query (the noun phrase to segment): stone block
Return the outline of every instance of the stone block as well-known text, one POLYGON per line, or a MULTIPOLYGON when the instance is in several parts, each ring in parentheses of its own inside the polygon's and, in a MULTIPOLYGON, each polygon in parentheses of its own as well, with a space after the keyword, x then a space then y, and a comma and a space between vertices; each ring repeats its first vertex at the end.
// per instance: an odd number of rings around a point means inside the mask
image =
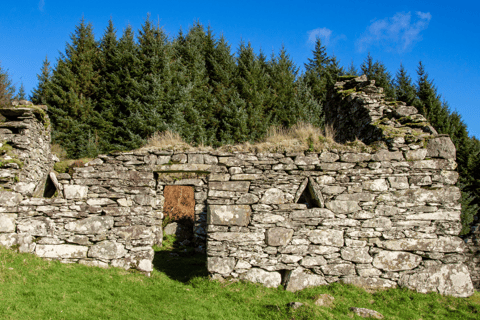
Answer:
POLYGON ((228 241, 234 243, 244 243, 257 242, 264 241, 265 237, 265 233, 250 232, 246 233, 240 232, 214 232, 208 234, 209 240, 220 241, 228 241))
POLYGON ((286 194, 281 190, 276 188, 270 188, 264 193, 259 202, 263 204, 281 204, 286 203, 292 200, 293 200, 293 196, 286 194))
POLYGON ((450 211, 440 210, 435 212, 423 213, 407 215, 406 218, 408 220, 429 220, 436 221, 441 220, 456 221, 460 221, 461 211, 450 211))
POLYGON ((372 155, 368 153, 345 153, 340 156, 340 161, 345 162, 356 162, 354 163, 370 161, 372 157, 372 155))
POLYGON ((373 259, 369 254, 369 248, 367 247, 353 248, 349 247, 347 248, 343 248, 341 251, 341 255, 342 259, 358 263, 369 263, 373 261, 373 259))
POLYGON ((334 213, 328 209, 322 208, 310 208, 312 209, 300 210, 295 210, 290 214, 290 218, 293 220, 303 220, 313 218, 323 218, 321 219, 333 218, 335 217, 334 213))
POLYGON ((337 186, 325 186, 321 188, 322 193, 323 193, 331 195, 335 195, 343 193, 346 189, 345 187, 337 186))
POLYGON ((407 189, 409 188, 409 184, 408 177, 404 176, 406 177, 388 177, 388 180, 391 188, 400 189, 407 189))
POLYGON ((259 214, 261 213, 257 213, 252 216, 252 217, 255 222, 258 222, 264 224, 274 224, 276 223, 285 221, 285 219, 283 216, 269 213, 265 213, 259 214))
POLYGON ((325 265, 327 264, 327 261, 321 256, 305 256, 299 263, 299 264, 306 268, 308 268, 325 265))
POLYGON ((93 206, 104 206, 109 205, 116 204, 116 202, 108 198, 91 198, 86 201, 88 205, 93 206))
POLYGON ((17 244, 18 236, 16 233, 0 233, 0 245, 10 248, 12 246, 17 244))
POLYGON ((240 192, 245 193, 249 191, 250 182, 248 181, 233 181, 217 182, 213 182, 213 181, 208 183, 208 186, 209 190, 227 191, 240 192))
MULTIPOLYGON (((187 164, 185 163, 183 164, 160 165, 155 166, 153 170, 155 172, 191 172, 204 173, 208 173, 214 170, 215 169, 213 165, 205 164, 187 164)), ((173 161, 173 157, 177 156, 176 155, 172 156, 172 161, 173 161)))
POLYGON ((451 140, 449 136, 440 136, 435 138, 428 140, 427 147, 427 157, 433 158, 456 159, 456 151, 455 146, 451 140))
POLYGON ((86 199, 87 197, 88 192, 88 188, 87 186, 75 185, 65 185, 63 190, 65 199, 73 199, 77 200, 86 199))
POLYGON ((387 271, 393 271, 410 270, 415 268, 421 263, 422 259, 420 256, 410 253, 399 251, 382 251, 376 255, 373 261, 373 266, 380 269, 387 271))
POLYGON ((354 264, 340 263, 338 264, 330 264, 323 266, 320 267, 322 271, 325 275, 336 276, 342 276, 355 275, 356 273, 354 264))
POLYGON ((40 257, 46 258, 61 259, 74 259, 85 258, 87 257, 88 247, 84 246, 70 245, 63 244, 59 245, 44 245, 38 244, 35 249, 35 254, 40 257))
POLYGON ((188 160, 186 161, 190 164, 204 164, 204 155, 202 154, 196 154, 192 153, 187 155, 188 160))
POLYGON ((351 284, 357 286, 361 288, 367 288, 373 290, 383 290, 397 287, 397 283, 393 281, 385 279, 372 277, 368 278, 361 277, 355 276, 348 276, 350 277, 345 277, 340 280, 346 284, 351 284))
POLYGON ((370 193, 353 193, 351 194, 345 193, 339 195, 335 198, 336 200, 349 201, 355 201, 359 202, 360 201, 365 202, 369 202, 374 200, 375 199, 375 195, 370 193))
POLYGON ((318 184, 322 186, 332 184, 336 181, 334 177, 326 175, 322 175, 324 176, 317 177, 316 180, 318 184))
POLYGON ((405 287, 422 293, 437 292, 443 295, 450 295, 456 297, 467 297, 473 295, 474 291, 468 268, 462 264, 448 264, 446 265, 440 265, 429 267, 422 271, 412 274, 402 274, 398 282, 401 287, 405 287))
POLYGON ((323 276, 315 274, 308 270, 301 268, 297 268, 286 272, 286 284, 285 288, 287 291, 294 292, 305 289, 305 288, 318 286, 322 285, 326 285, 328 284, 323 276))
POLYGON ((87 256, 91 258, 95 258, 103 260, 119 259, 125 256, 127 252, 123 244, 112 241, 103 241, 94 245, 89 248, 87 256))
POLYGON ((390 240, 384 241, 378 244, 380 246, 386 249, 394 251, 419 251, 448 252, 456 252, 460 253, 464 252, 465 247, 465 243, 461 238, 452 236, 447 236, 445 237, 440 237, 437 239, 402 239, 390 240))
POLYGON ((386 191, 390 188, 389 187, 385 179, 377 179, 373 180, 363 181, 362 186, 365 190, 374 191, 382 191, 380 192, 386 191))
POLYGON ((317 157, 313 157, 297 156, 294 161, 295 165, 314 165, 319 164, 319 160, 317 157))
POLYGON ((2 213, 4 214, 0 214, 0 232, 4 232, 7 233, 11 232, 15 232, 16 228, 16 224, 17 214, 9 213, 2 213))
POLYGON ((139 239, 148 239, 152 237, 153 235, 153 231, 152 227, 150 227, 139 225, 135 225, 137 226, 124 227, 120 228, 116 228, 116 233, 120 239, 125 239, 123 240, 129 241, 139 239))
POLYGON ((313 230, 308 233, 308 237, 310 241, 314 244, 320 244, 324 246, 331 246, 342 247, 344 244, 343 231, 337 230, 313 230))
POLYGON ((251 214, 251 210, 250 206, 246 205, 209 205, 207 211, 207 223, 215 225, 236 226, 247 226, 250 220, 251 214))
POLYGON ((404 159, 402 152, 399 151, 395 152, 391 152, 383 149, 376 152, 376 153, 372 155, 372 160, 375 161, 390 161, 394 160, 399 161, 405 160, 404 159))
POLYGON ((291 240, 294 232, 294 230, 285 228, 278 227, 280 228, 271 228, 266 231, 266 235, 265 239, 266 243, 270 246, 284 246, 288 244, 291 240))
POLYGON ((1 206, 10 207, 19 205, 22 200, 23 200, 23 196, 20 194, 15 192, 5 191, 0 191, 0 203, 3 205, 1 206))
POLYGON ((383 230, 387 230, 391 229, 392 225, 392 221, 390 219, 383 217, 379 217, 381 218, 376 218, 367 220, 362 223, 362 228, 380 228, 383 230))
POLYGON ((31 196, 32 195, 34 191, 36 186, 34 183, 18 182, 13 186, 13 190, 19 193, 27 196, 31 196))
POLYGON ((259 268, 252 268, 243 275, 243 279, 251 282, 258 283, 270 288, 276 288, 281 284, 282 278, 280 273, 275 271, 270 272, 259 268))
POLYGON ((47 221, 43 220, 34 219, 30 220, 24 220, 19 223, 17 227, 17 232, 22 233, 28 234, 34 236, 39 236, 43 237, 48 235, 48 229, 47 221))
POLYGON ((105 233, 105 232, 113 227, 114 223, 114 218, 111 216, 97 216, 88 218, 72 222, 70 222, 65 225, 65 229, 76 233, 92 235, 105 233))
POLYGON ((326 207, 332 211, 337 214, 347 214, 355 212, 361 210, 361 207, 359 206, 357 201, 350 201, 334 200, 326 203, 326 207))
POLYGON ((425 149, 421 148, 421 149, 414 150, 410 150, 406 152, 405 153, 405 159, 408 160, 413 161, 420 160, 424 160, 427 155, 427 149, 425 149))
POLYGON ((248 193, 247 194, 243 194, 236 203, 238 205, 253 204, 258 202, 259 201, 259 197, 254 194, 248 193))
POLYGON ((322 162, 333 162, 337 161, 340 157, 335 153, 327 152, 329 151, 323 151, 319 156, 319 160, 322 162))
POLYGON ((262 175, 260 174, 233 174, 230 179, 233 181, 245 181, 258 180, 262 178, 262 175))
POLYGON ((231 257, 226 258, 220 257, 208 257, 207 262, 207 268, 210 274, 211 273, 217 273, 227 275, 229 275, 234 269, 236 262, 235 258, 231 257))
POLYGON ((334 162, 332 163, 321 163, 317 166, 319 166, 321 170, 326 171, 337 171, 351 169, 355 167, 356 163, 338 162, 334 162))
POLYGON ((335 253, 340 251, 340 248, 332 246, 312 245, 310 245, 308 249, 308 252, 312 254, 315 254, 322 255, 335 253))

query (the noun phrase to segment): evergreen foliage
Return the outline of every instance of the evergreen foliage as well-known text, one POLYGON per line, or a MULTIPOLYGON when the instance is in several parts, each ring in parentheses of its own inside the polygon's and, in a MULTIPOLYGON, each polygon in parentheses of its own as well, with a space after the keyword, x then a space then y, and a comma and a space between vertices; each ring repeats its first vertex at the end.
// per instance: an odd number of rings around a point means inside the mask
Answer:
POLYGON ((41 73, 37 75, 38 83, 37 88, 35 88, 30 96, 30 100, 36 105, 46 105, 46 98, 45 91, 51 77, 51 72, 50 63, 47 56, 44 61, 42 66, 41 73))
POLYGON ((412 79, 410 77, 402 64, 401 64, 394 81, 396 97, 396 100, 405 102, 406 104, 410 106, 414 105, 416 98, 416 91, 415 87, 412 83, 412 79))
POLYGON ((7 70, 4 70, 0 63, 0 106, 5 105, 10 103, 15 93, 15 86, 13 85, 7 70))

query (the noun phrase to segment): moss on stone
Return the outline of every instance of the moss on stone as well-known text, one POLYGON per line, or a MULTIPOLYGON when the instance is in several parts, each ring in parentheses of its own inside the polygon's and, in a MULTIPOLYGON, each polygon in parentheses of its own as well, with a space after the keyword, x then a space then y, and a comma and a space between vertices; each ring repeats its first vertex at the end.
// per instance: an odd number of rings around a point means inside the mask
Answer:
POLYGON ((18 159, 15 158, 6 160, 0 158, 0 167, 2 167, 6 165, 7 164, 11 163, 15 163, 19 166, 20 170, 22 167, 23 169, 24 163, 18 159))

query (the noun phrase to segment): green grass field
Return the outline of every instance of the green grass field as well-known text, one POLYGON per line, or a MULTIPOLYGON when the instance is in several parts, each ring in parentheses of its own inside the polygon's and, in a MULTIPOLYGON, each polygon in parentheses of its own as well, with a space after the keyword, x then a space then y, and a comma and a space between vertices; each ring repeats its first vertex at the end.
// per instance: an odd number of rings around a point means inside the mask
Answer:
POLYGON ((173 247, 171 238, 162 248, 157 248, 154 261, 155 269, 149 278, 137 272, 114 268, 104 269, 73 264, 64 264, 54 261, 46 261, 30 254, 22 254, 0 247, 0 319, 7 319, 357 319, 363 319, 350 312, 349 307, 361 307, 375 310, 383 314, 386 319, 480 319, 480 293, 476 292, 471 298, 444 297, 437 294, 421 294, 403 289, 399 289, 370 293, 353 286, 338 284, 308 289, 295 293, 287 292, 281 288, 271 289, 250 283, 236 282, 221 283, 208 280, 204 256, 173 247), (319 307, 314 305, 315 297, 325 292, 335 297, 332 307, 319 307), (301 302, 305 305, 295 310, 288 308, 286 304, 293 301, 301 302))

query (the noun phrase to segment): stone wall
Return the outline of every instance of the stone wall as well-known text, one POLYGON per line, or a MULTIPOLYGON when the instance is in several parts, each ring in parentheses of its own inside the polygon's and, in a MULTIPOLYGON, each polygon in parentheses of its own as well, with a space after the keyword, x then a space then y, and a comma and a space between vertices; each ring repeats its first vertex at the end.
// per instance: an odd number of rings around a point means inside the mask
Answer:
POLYGON ((23 100, 21 105, 6 107, 2 108, 0 117, 4 118, 0 123, 0 160, 1 164, 0 173, 0 187, 8 189, 14 188, 15 191, 27 196, 43 196, 48 174, 52 168, 55 158, 51 153, 50 148, 50 126, 48 118, 46 114, 46 106, 34 106, 29 102, 23 100))
MULTIPOLYGON (((147 273, 152 270, 153 244, 161 244, 165 185, 193 186, 195 201, 195 217, 193 234, 196 250, 207 254, 207 268, 213 279, 243 279, 274 287, 282 284, 290 291, 340 281, 373 288, 407 287, 422 292, 434 292, 463 297, 474 293, 469 271, 465 264, 465 242, 457 236, 460 230, 460 190, 455 186, 457 179, 454 146, 448 137, 436 134, 415 108, 385 101, 381 92, 363 77, 338 82, 327 111, 327 119, 337 129, 339 141, 360 140, 370 143, 369 148, 359 142, 319 152, 271 152, 175 151, 147 149, 101 156, 82 167, 72 169, 70 175, 50 172, 52 162, 46 161, 49 175, 59 194, 52 198, 33 197, 33 192, 21 192, 17 187, 24 178, 9 180, 0 194, 3 204, 0 208, 0 243, 9 246, 17 245, 22 252, 33 252, 43 257, 100 266, 110 265, 138 269, 147 273), (336 119, 350 125, 350 130, 336 119)), ((28 176, 19 168, 5 167, 20 177, 28 176)))
POLYGON ((467 245, 466 256, 466 263, 469 268, 474 287, 478 292, 480 289, 480 221, 477 215, 471 227, 471 232, 467 235, 464 238, 467 245))

